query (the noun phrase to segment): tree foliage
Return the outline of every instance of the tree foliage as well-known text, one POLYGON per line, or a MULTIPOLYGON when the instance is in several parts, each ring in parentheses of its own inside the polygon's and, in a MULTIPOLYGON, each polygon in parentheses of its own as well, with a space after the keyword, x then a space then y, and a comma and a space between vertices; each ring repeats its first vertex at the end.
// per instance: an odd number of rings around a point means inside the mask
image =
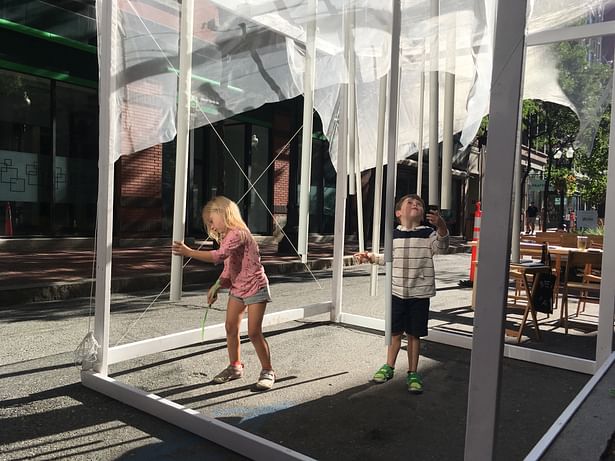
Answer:
POLYGON ((550 102, 535 100, 524 101, 523 110, 523 122, 529 144, 533 140, 538 145, 543 146, 547 157, 545 198, 550 190, 555 190, 564 195, 563 190, 569 196, 577 194, 587 203, 598 205, 604 202, 606 191, 606 178, 604 173, 608 156, 608 146, 610 107, 606 103, 610 84, 609 79, 612 73, 611 66, 594 59, 589 60, 591 41, 571 41, 555 44, 552 50, 558 59, 559 81, 562 90, 574 105, 576 113, 569 108, 550 102), (574 159, 568 159, 563 155, 556 159, 558 151, 563 152, 574 145, 574 159))

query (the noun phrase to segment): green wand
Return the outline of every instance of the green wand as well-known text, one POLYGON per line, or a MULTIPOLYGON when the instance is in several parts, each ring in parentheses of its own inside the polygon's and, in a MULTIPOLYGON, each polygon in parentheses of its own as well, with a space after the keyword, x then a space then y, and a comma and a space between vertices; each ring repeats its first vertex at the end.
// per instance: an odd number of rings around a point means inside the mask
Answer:
POLYGON ((208 313, 212 305, 211 303, 207 305, 204 316, 202 320, 201 327, 201 338, 203 341, 204 337, 205 324, 207 317, 208 313))
MULTIPOLYGON (((218 279, 214 284, 210 290, 210 291, 213 290, 212 297, 212 302, 208 303, 204 316, 202 320, 201 328, 202 332, 201 337, 202 335, 202 341, 204 338, 204 334, 205 324, 207 317, 209 311, 212 305, 216 300, 217 296, 217 292, 220 287, 220 280, 218 279)), ((208 295, 208 300, 209 298, 209 293, 208 295)))

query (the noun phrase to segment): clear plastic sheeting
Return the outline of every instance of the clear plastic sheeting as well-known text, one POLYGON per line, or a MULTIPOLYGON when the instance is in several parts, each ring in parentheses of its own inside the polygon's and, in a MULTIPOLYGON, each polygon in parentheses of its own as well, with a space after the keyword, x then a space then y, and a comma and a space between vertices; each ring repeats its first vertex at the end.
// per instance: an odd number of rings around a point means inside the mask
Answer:
MULTIPOLYGON (((112 84, 112 95, 118 102, 118 114, 112 114, 112 119, 119 118, 120 128, 120 139, 119 152, 112 154, 114 162, 117 156, 137 152, 156 144, 172 140, 176 135, 177 83, 177 75, 169 69, 177 67, 178 56, 179 6, 174 2, 115 0, 117 4, 117 17, 110 19, 118 35, 113 68, 115 72, 115 80, 112 84)), ((101 30, 101 20, 102 2, 96 1, 97 25, 101 30)), ((101 50, 99 35, 99 60, 101 50)))
MULTIPOLYGON (((357 148, 360 168, 364 170, 375 166, 378 115, 379 79, 389 73, 392 3, 373 0, 319 0, 314 11, 308 10, 308 1, 271 0, 205 0, 197 2, 194 15, 191 128, 197 128, 267 104, 302 95, 305 64, 306 28, 314 20, 316 24, 316 73, 314 85, 314 106, 322 119, 325 132, 330 141, 330 154, 335 166, 342 85, 354 80, 356 92, 357 148)), ((495 0, 458 0, 439 3, 439 16, 432 17, 432 0, 402 0, 398 158, 405 158, 418 150, 420 84, 421 74, 434 71, 455 74, 454 132, 462 132, 461 143, 465 146, 471 142, 488 107, 491 73, 495 0)), ((121 154, 135 152, 175 137, 180 7, 177 1, 139 0, 118 0, 117 25, 120 31, 117 80, 118 97, 121 101, 121 154)), ((587 22, 612 2, 535 1, 530 11, 530 32, 587 22)), ((547 52, 531 51, 527 56, 526 68, 540 67, 547 78, 527 78, 525 88, 526 97, 537 97, 573 107, 558 83, 558 63, 547 52)), ((429 116, 425 113, 423 130, 424 148, 428 146, 429 116)), ((440 96, 439 139, 442 139, 444 97, 440 96)), ((444 78, 440 78, 440 94, 444 95, 444 78)), ((425 89, 425 102, 430 91, 425 89)))
MULTIPOLYGON (((591 23, 604 22, 615 5, 615 1, 611 0, 588 0, 584 1, 574 0, 531 0, 529 4, 527 27, 527 33, 534 33, 566 27, 591 23)), ((611 16, 611 20, 615 18, 611 16)))

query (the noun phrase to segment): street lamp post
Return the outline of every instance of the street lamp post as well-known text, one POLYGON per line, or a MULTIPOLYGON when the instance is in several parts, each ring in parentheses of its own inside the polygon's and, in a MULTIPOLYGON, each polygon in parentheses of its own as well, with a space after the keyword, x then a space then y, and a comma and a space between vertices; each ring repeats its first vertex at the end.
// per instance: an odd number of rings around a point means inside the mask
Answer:
MULTIPOLYGON (((565 157, 569 162, 567 166, 571 170, 574 156, 574 150, 572 147, 568 147, 565 151, 558 149, 552 157, 559 162, 557 163, 560 164, 562 157, 565 157)), ((564 203, 566 195, 566 180, 564 179, 560 188, 560 228, 564 229, 565 212, 564 203)), ((572 224, 569 219, 568 224, 568 230, 570 230, 572 224)))

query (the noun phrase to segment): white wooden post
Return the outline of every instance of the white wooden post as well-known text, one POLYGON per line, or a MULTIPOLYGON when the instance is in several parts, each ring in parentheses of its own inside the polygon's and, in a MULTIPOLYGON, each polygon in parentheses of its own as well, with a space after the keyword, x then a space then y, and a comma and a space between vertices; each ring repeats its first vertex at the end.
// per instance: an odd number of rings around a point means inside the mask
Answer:
MULTIPOLYGON (((175 176, 173 227, 173 241, 183 241, 185 236, 187 183, 188 165, 189 129, 191 106, 192 51, 193 23, 194 0, 183 0, 181 12, 179 88, 177 118, 177 130, 175 176)), ((183 274, 183 257, 178 255, 172 255, 171 262, 170 301, 177 301, 181 299, 183 274)))
POLYGON ((605 215, 605 221, 610 227, 605 226, 602 265, 602 279, 600 289, 599 320, 596 350, 596 370, 609 358, 613 350, 613 326, 615 311, 615 205, 615 77, 613 82, 609 144, 609 157, 607 175, 607 185, 605 215))
POLYGON ((303 264, 307 262, 308 244, 311 176, 311 167, 312 145, 314 88, 315 69, 317 0, 308 0, 308 10, 312 16, 306 27, 306 46, 304 78, 303 134, 302 139, 301 162, 300 197, 299 208, 298 249, 303 264))
POLYGON ((479 271, 476 283, 476 304, 470 370, 464 459, 468 461, 493 459, 497 426, 502 356, 504 344, 504 322, 509 272, 509 258, 511 203, 518 117, 519 103, 521 95, 527 0, 515 2, 498 1, 491 89, 488 151, 495 156, 486 164, 485 186, 482 204, 488 218, 481 222, 481 266, 488 269, 479 271))
POLYGON ((101 14, 98 24, 99 68, 99 104, 100 108, 99 123, 99 155, 96 252, 96 279, 94 336, 100 347, 96 362, 93 366, 95 371, 105 376, 108 374, 108 361, 110 314, 112 251, 114 179, 114 161, 119 155, 119 116, 116 96, 117 86, 116 78, 118 70, 116 63, 118 45, 117 22, 117 6, 115 0, 103 2, 101 14))

